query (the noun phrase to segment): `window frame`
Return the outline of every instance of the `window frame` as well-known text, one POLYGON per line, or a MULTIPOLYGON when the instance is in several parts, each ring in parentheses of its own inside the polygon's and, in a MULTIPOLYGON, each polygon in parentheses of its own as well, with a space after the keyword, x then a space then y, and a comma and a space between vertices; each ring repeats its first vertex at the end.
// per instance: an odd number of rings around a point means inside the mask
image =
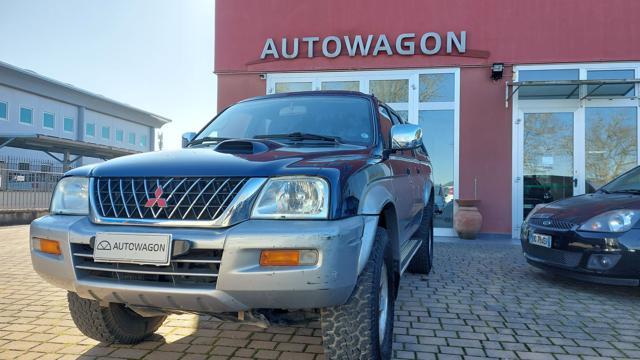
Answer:
POLYGON ((102 125, 101 128, 101 134, 100 138, 104 140, 111 140, 111 130, 110 132, 111 127, 109 126, 102 125), (105 129, 106 129, 108 133, 108 137, 104 137, 105 133, 104 134, 105 129))
POLYGON ((42 128, 48 130, 55 130, 56 124, 56 114, 52 112, 47 111, 43 111, 42 114, 42 128), (53 126, 51 127, 45 126, 45 116, 48 115, 52 115, 53 117, 53 126))
POLYGON ((85 123, 84 135, 85 137, 94 138, 96 137, 95 130, 96 124, 91 122, 86 122, 88 123, 85 123), (93 126, 93 135, 89 134, 88 131, 90 125, 93 126))
POLYGON ((116 142, 120 143, 124 143, 124 135, 125 133, 123 129, 118 129, 117 127, 115 133, 114 137, 116 142), (119 132, 121 134, 121 138, 119 140, 118 137, 119 132))
POLYGON ((21 105, 19 107, 18 120, 18 124, 22 124, 22 125, 34 127, 34 121, 33 116, 34 112, 34 108, 21 105), (23 122, 22 119, 22 110, 24 109, 29 110, 31 113, 31 122, 29 123, 23 122))
POLYGON ((75 130, 75 120, 73 117, 69 116, 63 116, 63 122, 62 126, 64 134, 65 133, 73 133, 75 130), (71 120, 72 128, 71 130, 67 130, 66 127, 66 121, 67 119, 71 120))
POLYGON ((4 104, 5 105, 6 113, 4 118, 2 117, 0 117, 0 121, 9 121, 9 112, 10 114, 9 107, 9 102, 7 101, 0 101, 0 103, 4 104))

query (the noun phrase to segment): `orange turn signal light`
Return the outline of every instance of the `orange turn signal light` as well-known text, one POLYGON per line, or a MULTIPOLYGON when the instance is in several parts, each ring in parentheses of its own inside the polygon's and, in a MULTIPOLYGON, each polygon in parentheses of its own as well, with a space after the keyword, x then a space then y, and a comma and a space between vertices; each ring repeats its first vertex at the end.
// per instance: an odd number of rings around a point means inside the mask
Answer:
POLYGON ((318 254, 317 250, 262 250, 260 258, 260 266, 290 266, 311 265, 315 265, 318 260, 318 254))
POLYGON ((41 252, 53 255, 61 255, 61 250, 59 241, 46 239, 38 238, 34 238, 37 244, 37 249, 41 252))

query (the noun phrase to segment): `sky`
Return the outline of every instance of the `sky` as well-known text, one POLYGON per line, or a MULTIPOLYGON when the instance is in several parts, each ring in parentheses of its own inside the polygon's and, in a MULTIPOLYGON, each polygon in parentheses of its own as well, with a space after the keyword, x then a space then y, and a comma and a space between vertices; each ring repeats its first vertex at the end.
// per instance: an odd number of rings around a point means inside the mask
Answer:
POLYGON ((43 75, 171 119, 172 123, 162 128, 165 149, 180 147, 180 138, 182 133, 199 129, 216 114, 217 84, 213 73, 215 0, 54 0, 0 0, 0 33, 2 37, 0 48, 0 60, 19 67, 31 70, 43 75))

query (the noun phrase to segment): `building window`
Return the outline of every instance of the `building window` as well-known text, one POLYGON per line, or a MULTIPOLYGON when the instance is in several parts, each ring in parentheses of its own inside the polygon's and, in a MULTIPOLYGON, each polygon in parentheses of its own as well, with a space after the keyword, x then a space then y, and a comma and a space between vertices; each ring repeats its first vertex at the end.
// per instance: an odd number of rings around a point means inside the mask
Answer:
MULTIPOLYGON (((518 96, 520 100, 553 99, 577 99, 579 95, 579 85, 534 85, 532 86, 524 86, 519 89, 518 96)), ((575 80, 579 80, 579 69, 551 69, 547 70, 522 70, 518 72, 518 81, 552 81, 575 80)))
POLYGON ((19 162, 18 165, 18 170, 22 171, 26 171, 30 170, 30 163, 26 162, 19 162))
POLYGON ((95 124, 93 123, 87 123, 85 127, 85 135, 90 137, 94 137, 95 135, 95 124))
POLYGON ((124 134, 123 130, 117 128, 115 136, 117 142, 123 142, 124 134))
POLYGON ((50 129, 54 129, 55 127, 55 115, 52 113, 45 112, 43 113, 42 124, 43 128, 50 129))
POLYGON ((136 134, 134 133, 129 133, 129 144, 134 145, 136 144, 136 134))
MULTIPOLYGON (((627 83, 624 84, 589 85, 587 88, 587 93, 591 96, 625 96, 630 97, 635 96, 635 83, 627 83)), ((635 79, 635 72, 632 68, 627 70, 624 69, 620 70, 591 70, 587 71, 587 80, 631 80, 635 79)))
POLYGON ((101 130, 101 134, 103 139, 110 139, 110 127, 104 126, 103 126, 101 130))
POLYGON ((0 102, 0 120, 7 120, 8 116, 8 104, 5 102, 0 102))
POLYGON ((20 110, 20 115, 19 122, 23 124, 32 125, 33 123, 33 109, 29 108, 21 107, 20 110))
POLYGON ((140 144, 142 147, 146 147, 147 145, 147 136, 145 135, 141 135, 140 140, 140 144))
POLYGON ((63 128, 65 132, 73 132, 74 130, 74 119, 69 117, 64 117, 63 122, 63 128))

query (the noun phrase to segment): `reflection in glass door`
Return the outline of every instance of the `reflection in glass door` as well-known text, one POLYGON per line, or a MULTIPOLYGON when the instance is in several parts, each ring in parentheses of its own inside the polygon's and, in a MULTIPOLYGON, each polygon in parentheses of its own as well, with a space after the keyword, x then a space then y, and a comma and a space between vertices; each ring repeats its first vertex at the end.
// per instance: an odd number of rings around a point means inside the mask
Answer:
POLYGON ((574 112, 569 112, 524 113, 523 156, 523 212, 524 218, 538 204, 545 203, 573 196, 575 187, 574 180, 574 112))
POLYGON ((585 111, 585 192, 591 193, 621 174, 637 165, 637 107, 588 107, 585 111))

